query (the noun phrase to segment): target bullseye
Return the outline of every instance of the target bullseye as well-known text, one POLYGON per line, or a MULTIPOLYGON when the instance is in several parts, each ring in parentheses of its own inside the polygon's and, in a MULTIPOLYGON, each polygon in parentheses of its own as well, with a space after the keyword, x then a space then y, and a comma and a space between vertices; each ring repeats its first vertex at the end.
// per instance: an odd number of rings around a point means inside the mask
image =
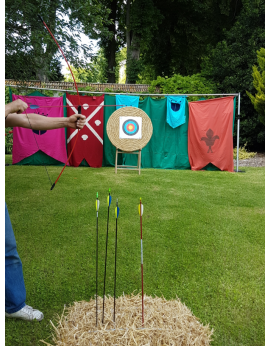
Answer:
POLYGON ((137 121, 133 119, 129 119, 123 122, 122 128, 124 133, 125 134, 129 136, 133 136, 138 132, 140 127, 137 121))

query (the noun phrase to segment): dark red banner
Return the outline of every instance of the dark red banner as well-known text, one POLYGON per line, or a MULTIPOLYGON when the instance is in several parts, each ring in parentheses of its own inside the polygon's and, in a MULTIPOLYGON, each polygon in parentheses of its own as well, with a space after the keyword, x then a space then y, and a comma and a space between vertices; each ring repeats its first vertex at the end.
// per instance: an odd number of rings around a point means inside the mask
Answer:
MULTIPOLYGON (((104 95, 102 96, 80 96, 81 104, 81 113, 86 116, 86 124, 81 131, 79 130, 77 143, 70 159, 70 165, 73 166, 78 167, 84 158, 90 167, 101 167, 103 158, 103 129, 104 95)), ((67 115, 70 116, 77 113, 78 97, 77 95, 70 95, 66 93, 67 106, 72 106, 67 108, 67 115)), ((67 133, 68 155, 69 155, 74 145, 78 130, 68 128, 67 133)))

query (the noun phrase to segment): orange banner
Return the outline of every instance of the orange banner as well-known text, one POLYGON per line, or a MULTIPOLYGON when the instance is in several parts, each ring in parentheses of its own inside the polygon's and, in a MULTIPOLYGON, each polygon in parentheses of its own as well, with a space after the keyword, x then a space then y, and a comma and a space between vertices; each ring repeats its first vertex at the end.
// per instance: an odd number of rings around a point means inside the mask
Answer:
POLYGON ((189 102, 189 114, 188 137, 188 152, 190 164, 192 170, 200 170, 208 164, 211 163, 221 170, 233 172, 234 170, 233 155, 233 139, 232 132, 234 103, 234 96, 227 97, 201 101, 189 102))

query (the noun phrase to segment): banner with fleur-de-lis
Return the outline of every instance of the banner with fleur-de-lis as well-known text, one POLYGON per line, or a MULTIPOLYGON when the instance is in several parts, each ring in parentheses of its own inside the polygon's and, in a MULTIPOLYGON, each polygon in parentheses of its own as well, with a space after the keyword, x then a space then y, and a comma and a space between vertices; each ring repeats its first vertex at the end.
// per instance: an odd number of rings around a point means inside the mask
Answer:
POLYGON ((234 103, 234 96, 230 96, 221 98, 191 102, 189 104, 188 146, 188 152, 190 164, 192 170, 200 170, 208 164, 211 163, 221 170, 233 172, 234 168, 233 157, 233 139, 232 132, 234 103))

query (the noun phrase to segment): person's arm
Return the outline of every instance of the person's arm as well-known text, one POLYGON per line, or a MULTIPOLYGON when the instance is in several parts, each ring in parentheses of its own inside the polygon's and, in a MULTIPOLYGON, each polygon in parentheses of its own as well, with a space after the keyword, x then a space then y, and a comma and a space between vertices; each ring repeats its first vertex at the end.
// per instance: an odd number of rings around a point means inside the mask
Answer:
POLYGON ((50 117, 46 117, 41 115, 32 113, 30 114, 20 114, 14 113, 9 115, 6 119, 5 124, 6 127, 17 127, 30 128, 34 130, 45 130, 56 129, 66 127, 77 129, 82 129, 85 124, 86 116, 79 114, 75 114, 67 118, 61 117, 54 118, 50 117))

